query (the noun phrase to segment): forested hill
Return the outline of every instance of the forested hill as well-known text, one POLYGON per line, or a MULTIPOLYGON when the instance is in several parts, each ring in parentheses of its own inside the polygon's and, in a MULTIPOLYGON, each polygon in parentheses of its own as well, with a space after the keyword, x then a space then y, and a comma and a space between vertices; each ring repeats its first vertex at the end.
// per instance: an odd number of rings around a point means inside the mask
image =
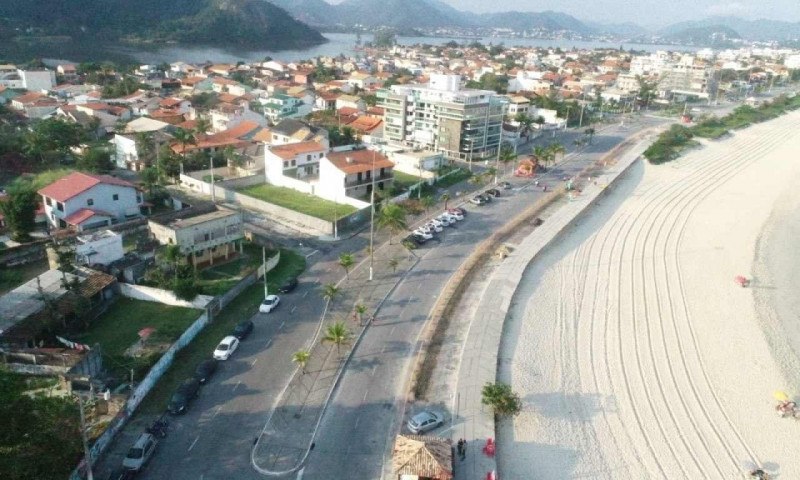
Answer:
POLYGON ((291 17, 285 10, 263 0, 37 0, 23 3, 18 0, 0 0, 0 16, 3 20, 0 30, 1 37, 18 41, 39 37, 54 36, 67 36, 75 41, 96 40, 131 43, 152 44, 174 43, 224 47, 231 46, 268 49, 295 48, 323 43, 325 39, 320 33, 291 17))

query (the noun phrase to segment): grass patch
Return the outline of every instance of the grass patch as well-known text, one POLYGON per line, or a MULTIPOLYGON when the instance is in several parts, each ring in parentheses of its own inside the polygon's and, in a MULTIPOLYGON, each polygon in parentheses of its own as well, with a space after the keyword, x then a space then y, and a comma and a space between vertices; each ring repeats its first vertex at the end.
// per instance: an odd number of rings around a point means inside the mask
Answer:
POLYGON ((416 184, 423 180, 421 177, 394 170, 393 174, 394 178, 394 185, 402 191, 408 190, 411 186, 416 184))
POLYGON ((434 184, 435 187, 442 188, 447 188, 451 186, 459 183, 469 179, 473 174, 467 170, 459 168, 456 173, 451 173, 446 177, 438 179, 434 184))
MULTIPOLYGON (((220 265, 206 268, 200 272, 197 283, 201 290, 201 294, 214 296, 223 294, 232 288, 239 280, 257 269, 262 263, 262 247, 251 243, 245 243, 243 248, 245 252, 235 259, 220 265)), ((277 252, 267 249, 267 258, 271 257, 277 252)))
MULTIPOLYGON (((174 362, 144 400, 140 408, 140 412, 155 414, 163 412, 172 393, 179 383, 192 375, 197 364, 202 360, 210 358, 211 353, 221 339, 230 332, 237 323, 252 316, 257 312, 258 306, 263 299, 263 284, 258 282, 244 291, 219 314, 214 320, 201 331, 191 343, 177 353, 174 362)), ((268 275, 268 282, 271 289, 276 288, 290 278, 298 276, 305 268, 305 257, 293 251, 282 249, 280 262, 268 275)))
POLYGON ((14 289, 48 270, 48 261, 43 259, 23 265, 6 268, 0 268, 0 295, 14 289))
POLYGON ((239 189, 238 191, 243 194, 280 206, 327 221, 331 221, 352 214, 358 210, 354 207, 341 203, 337 203, 315 196, 284 187, 280 187, 266 184, 262 184, 239 189))

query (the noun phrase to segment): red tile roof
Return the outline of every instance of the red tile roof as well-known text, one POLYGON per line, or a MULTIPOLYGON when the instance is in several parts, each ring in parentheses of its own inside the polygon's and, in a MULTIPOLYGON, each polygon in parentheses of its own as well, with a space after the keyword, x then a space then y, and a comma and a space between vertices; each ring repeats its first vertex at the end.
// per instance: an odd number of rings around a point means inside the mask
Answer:
POLYGON ((79 172, 75 172, 50 184, 38 191, 39 194, 53 199, 60 202, 64 202, 99 184, 105 184, 136 188, 134 185, 126 181, 106 175, 92 175, 79 172))
POLYGON ((86 208, 82 208, 73 213, 63 220, 68 224, 76 226, 95 216, 100 216, 111 217, 112 215, 106 212, 98 210, 94 210, 86 208))
POLYGON ((269 150, 274 154, 282 159, 287 160, 294 158, 299 155, 315 152, 322 152, 325 150, 322 145, 317 142, 310 141, 282 145, 271 147, 269 150))
POLYGON ((370 150, 365 149, 340 152, 331 152, 327 154, 328 160, 337 168, 347 174, 369 171, 373 169, 378 170, 381 168, 391 168, 395 165, 389 159, 380 153, 370 150))

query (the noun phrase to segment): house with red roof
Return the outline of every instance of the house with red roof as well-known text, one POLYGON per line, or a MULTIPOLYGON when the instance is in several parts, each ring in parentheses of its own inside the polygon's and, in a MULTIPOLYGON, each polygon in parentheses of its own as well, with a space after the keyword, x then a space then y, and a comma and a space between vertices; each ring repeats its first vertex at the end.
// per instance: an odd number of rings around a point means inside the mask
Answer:
POLYGON ((73 228, 77 231, 109 225, 141 216, 141 209, 144 203, 142 194, 132 183, 107 175, 97 175, 75 172, 50 184, 38 191, 42 198, 48 223, 56 229, 73 228))
POLYGON ((314 193, 323 198, 339 202, 347 201, 345 197, 357 199, 365 197, 371 193, 374 185, 375 189, 379 191, 390 190, 394 177, 393 173, 394 163, 381 153, 373 150, 362 149, 358 150, 336 152, 330 151, 319 161, 319 181, 314 193))

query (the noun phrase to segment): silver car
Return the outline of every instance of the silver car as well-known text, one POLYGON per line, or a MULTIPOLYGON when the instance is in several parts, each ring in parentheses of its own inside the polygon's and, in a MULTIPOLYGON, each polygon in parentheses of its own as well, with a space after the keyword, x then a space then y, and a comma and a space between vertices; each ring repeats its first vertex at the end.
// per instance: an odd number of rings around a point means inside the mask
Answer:
POLYGON ((410 432, 414 434, 420 434, 439 427, 444 424, 444 419, 441 414, 429 410, 425 410, 415 415, 408 421, 407 426, 410 432))
POLYGON ((155 451, 158 441, 153 435, 147 433, 143 433, 129 450, 123 461, 123 468, 128 470, 137 472, 141 470, 147 462, 152 456, 155 451))

